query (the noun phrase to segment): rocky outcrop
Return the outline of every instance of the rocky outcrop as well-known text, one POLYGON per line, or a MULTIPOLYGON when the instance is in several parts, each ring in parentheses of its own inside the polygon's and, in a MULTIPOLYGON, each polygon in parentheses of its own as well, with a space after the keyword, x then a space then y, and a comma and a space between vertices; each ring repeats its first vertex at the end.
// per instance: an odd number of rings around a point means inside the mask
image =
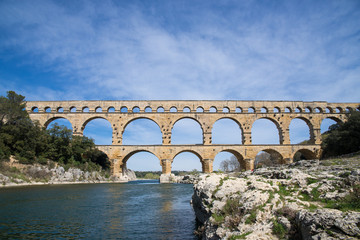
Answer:
POLYGON ((253 172, 249 171, 240 173, 228 174, 208 174, 199 176, 199 180, 194 185, 194 193, 192 199, 192 204, 198 221, 203 224, 197 232, 205 239, 233 239, 237 238, 246 239, 358 239, 360 235, 360 213, 358 212, 360 205, 359 167, 360 157, 356 157, 348 161, 320 161, 316 160, 308 161, 301 161, 287 166, 283 165, 278 167, 258 169, 253 172))
POLYGON ((21 164, 13 161, 8 163, 6 162, 1 163, 0 186, 11 186, 28 185, 51 184, 81 183, 89 183, 112 182, 125 182, 137 179, 134 171, 128 169, 124 171, 122 175, 118 177, 111 177, 102 172, 94 171, 86 171, 76 168, 70 168, 66 170, 61 166, 37 165, 29 165, 21 164))

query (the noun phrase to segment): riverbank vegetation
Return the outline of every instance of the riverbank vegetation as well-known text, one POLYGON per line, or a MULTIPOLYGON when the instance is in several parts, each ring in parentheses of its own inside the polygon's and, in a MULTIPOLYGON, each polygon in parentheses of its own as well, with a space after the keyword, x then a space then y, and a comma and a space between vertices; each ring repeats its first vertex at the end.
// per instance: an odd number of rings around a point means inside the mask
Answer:
POLYGON ((61 165, 66 168, 73 167, 91 171, 96 170, 105 170, 109 169, 110 165, 107 155, 96 148, 93 140, 84 136, 76 136, 72 135, 72 131, 64 126, 55 125, 47 130, 38 123, 33 123, 25 109, 25 97, 9 90, 6 97, 0 95, 0 161, 8 161, 12 155, 22 164, 35 164, 37 163, 45 165, 50 161, 61 165))

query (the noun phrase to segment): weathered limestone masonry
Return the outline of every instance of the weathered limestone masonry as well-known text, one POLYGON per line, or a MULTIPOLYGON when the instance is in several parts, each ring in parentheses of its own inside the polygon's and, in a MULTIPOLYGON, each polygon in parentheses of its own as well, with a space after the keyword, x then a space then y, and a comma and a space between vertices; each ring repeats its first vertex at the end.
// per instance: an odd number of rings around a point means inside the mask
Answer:
POLYGON ((110 122, 113 130, 112 139, 112 145, 98 146, 100 150, 104 151, 111 159, 113 175, 120 175, 126 167, 126 162, 133 154, 143 151, 152 153, 159 158, 163 174, 170 175, 172 161, 181 152, 192 152, 198 156, 202 164, 203 172, 212 172, 213 160, 218 153, 224 151, 233 153, 238 159, 242 168, 248 170, 254 168, 255 155, 260 151, 265 151, 276 156, 280 163, 286 163, 291 162, 296 152, 300 151, 306 158, 319 158, 321 154, 320 148, 321 140, 320 125, 325 118, 329 118, 338 122, 346 120, 346 112, 359 111, 359 103, 337 103, 290 101, 28 101, 26 109, 30 115, 31 119, 46 127, 55 119, 64 118, 71 122, 74 134, 81 135, 87 123, 96 118, 105 119, 110 122), (130 122, 141 118, 150 119, 158 125, 162 133, 162 145, 138 145, 134 146, 122 145, 122 138, 125 128, 130 122), (171 139, 172 129, 175 123, 184 118, 191 118, 199 123, 203 132, 203 145, 171 145, 171 139), (242 144, 232 145, 218 145, 212 144, 212 127, 216 121, 224 118, 232 119, 238 124, 242 131, 242 144), (253 145, 251 138, 251 129, 254 122, 263 118, 273 121, 278 130, 280 143, 275 145, 253 145), (290 144, 289 127, 291 120, 298 118, 306 122, 309 128, 311 144, 307 145, 298 145, 290 144))

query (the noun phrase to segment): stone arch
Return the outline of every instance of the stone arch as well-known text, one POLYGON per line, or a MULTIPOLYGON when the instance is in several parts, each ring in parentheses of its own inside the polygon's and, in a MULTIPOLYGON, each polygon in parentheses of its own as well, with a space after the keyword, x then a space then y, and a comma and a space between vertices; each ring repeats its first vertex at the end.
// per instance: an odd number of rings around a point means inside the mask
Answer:
POLYGON ((131 111, 133 113, 139 113, 140 112, 140 108, 138 106, 134 106, 131 111))
POLYGON ((301 160, 305 159, 306 160, 316 159, 316 155, 315 152, 312 151, 307 149, 301 149, 297 151, 293 154, 293 161, 301 160))
POLYGON ((191 112, 191 111, 190 107, 186 106, 184 107, 182 112, 191 112))
POLYGON ((183 153, 190 153, 194 155, 199 159, 201 166, 202 172, 206 172, 204 170, 204 159, 201 155, 201 154, 194 150, 188 149, 185 149, 181 150, 175 153, 171 159, 171 164, 173 164, 175 158, 183 153))
POLYGON ((217 112, 217 108, 215 106, 211 106, 209 109, 209 112, 213 112, 216 113, 217 112))
POLYGON ((224 107, 222 112, 225 113, 230 113, 230 111, 229 107, 224 107))
POLYGON ((230 117, 221 117, 217 119, 216 119, 214 123, 212 125, 210 130, 211 132, 211 139, 214 140, 213 136, 213 132, 214 126, 218 121, 226 119, 231 120, 237 124, 237 125, 240 129, 241 132, 240 139, 242 145, 244 141, 244 132, 243 128, 241 124, 237 119, 230 117))
POLYGON ((259 164, 270 166, 268 165, 284 164, 285 162, 283 157, 281 153, 273 149, 264 149, 260 151, 259 151, 257 155, 256 156, 254 165, 257 169, 259 166, 259 164), (266 158, 267 159, 263 159, 259 160, 258 156, 263 152, 265 152, 266 158))
POLYGON ((152 108, 149 106, 148 106, 144 108, 144 112, 149 113, 153 112, 152 111, 152 108))
MULTIPOLYGON (((278 131, 278 139, 279 139, 278 143, 275 144, 282 144, 283 140, 282 131, 282 129, 278 121, 270 117, 261 117, 256 119, 252 122, 250 132, 251 130, 251 136, 253 136, 253 127, 257 120, 259 120, 263 119, 268 120, 274 124, 278 131)), ((253 140, 253 137, 252 138, 253 140)))
POLYGON ((46 128, 54 121, 58 119, 64 119, 70 122, 71 125, 74 130, 74 125, 72 124, 70 120, 65 117, 61 117, 63 116, 59 117, 54 117, 50 118, 44 123, 44 127, 46 128))
POLYGON ((260 111, 262 113, 268 113, 268 108, 264 107, 262 107, 260 111))
POLYGON ((290 126, 294 119, 299 119, 306 123, 307 127, 308 127, 309 135, 309 139, 311 143, 314 143, 314 127, 310 120, 304 117, 296 117, 292 119, 289 124, 288 128, 290 132, 289 131, 290 137, 290 143, 293 144, 293 142, 291 142, 291 138, 292 132, 290 128, 290 126))
POLYGON ((48 106, 44 108, 44 111, 47 113, 51 113, 52 110, 51 107, 48 106))
MULTIPOLYGON (((135 150, 126 154, 123 159, 121 163, 124 167, 124 163, 126 168, 126 163, 129 159, 130 158, 137 153, 144 152, 150 153, 151 154, 158 158, 159 160, 160 165, 161 165, 161 161, 159 157, 160 156, 158 156, 153 152, 152 152, 149 150, 141 149, 137 149, 139 150, 135 150)), ((122 170, 122 166, 120 166, 121 168, 122 170)))
POLYGON ((193 120, 199 124, 202 131, 202 134, 204 134, 204 127, 198 119, 188 116, 183 116, 185 117, 180 117, 173 122, 171 126, 171 132, 172 132, 174 125, 179 121, 185 119, 189 119, 193 120))
POLYGON ((114 131, 113 126, 110 120, 100 115, 96 115, 98 116, 94 116, 87 119, 82 123, 80 131, 85 135, 89 137, 93 138, 96 145, 111 145, 113 142, 114 131), (96 126, 90 126, 90 130, 88 129, 86 130, 87 125, 94 120, 105 120, 108 124, 108 126, 102 125, 102 126, 97 123, 98 122, 92 123, 96 126), (96 131, 96 133, 92 132, 94 128, 101 128, 101 130, 96 131))
POLYGON ((248 109, 248 113, 255 113, 256 112, 255 107, 249 107, 248 109))
POLYGON ((296 107, 295 109, 295 113, 302 113, 302 109, 300 107, 296 107))
POLYGON ((276 113, 280 113, 281 111, 282 110, 278 107, 274 107, 273 112, 276 113))
POLYGON ((82 108, 82 112, 89 112, 89 107, 85 106, 82 108))
POLYGON ((141 153, 148 153, 154 156, 158 160, 159 164, 159 166, 162 166, 162 163, 159 157, 155 153, 148 150, 142 149, 138 149, 128 153, 123 157, 121 161, 119 161, 115 160, 115 166, 113 166, 114 170, 114 175, 116 175, 120 173, 124 173, 124 172, 127 168, 127 166, 128 160, 136 154, 141 153))
POLYGON ((326 113, 333 113, 333 109, 330 107, 326 107, 325 110, 326 113))
POLYGON ((173 106, 168 110, 171 112, 178 112, 177 108, 174 106, 173 106))
POLYGON ((246 170, 246 163, 245 159, 242 154, 235 150, 231 149, 225 149, 218 152, 218 154, 222 152, 226 152, 230 153, 234 155, 238 161, 240 165, 240 170, 246 170))
POLYGON ((62 107, 58 107, 57 109, 57 113, 63 113, 64 112, 64 108, 62 107))
POLYGON ((107 111, 108 113, 115 112, 115 107, 111 106, 110 105, 107 109, 107 111))
POLYGON ((74 106, 71 106, 69 109, 70 112, 76 112, 77 110, 78 109, 74 106))
POLYGON ((38 113, 39 112, 39 108, 35 106, 31 108, 31 112, 34 113, 38 113))
POLYGON ((307 106, 305 109, 305 112, 308 113, 312 113, 312 111, 313 111, 311 107, 307 106))
POLYGON ((336 107, 335 110, 336 113, 343 113, 343 109, 340 107, 336 107))
POLYGON ((123 106, 120 108, 120 112, 123 113, 127 113, 128 112, 128 108, 125 106, 123 106))
POLYGON ((336 117, 326 117, 321 120, 320 129, 321 133, 323 133, 329 130, 329 127, 334 124, 342 123, 343 121, 340 119, 336 117))
POLYGON ((110 121, 106 118, 102 116, 93 116, 95 117, 91 117, 87 119, 82 123, 81 127, 81 131, 83 131, 88 123, 93 120, 98 119, 103 119, 109 122, 112 128, 112 125, 110 121))
MULTIPOLYGON (((129 124, 137 120, 142 120, 140 119, 151 121, 149 122, 155 123, 158 128, 157 130, 159 130, 161 137, 160 145, 162 142, 163 134, 163 130, 161 126, 160 126, 158 122, 157 123, 154 119, 144 116, 140 116, 142 117, 135 117, 131 119, 126 122, 121 130, 121 135, 124 142, 124 135, 125 131, 129 124)), ((154 145, 152 144, 142 144, 145 145, 154 145)), ((127 145, 129 144, 124 144, 123 142, 123 145, 127 145)))
POLYGON ((102 107, 100 106, 98 106, 95 108, 95 112, 99 112, 99 113, 103 112, 102 107))

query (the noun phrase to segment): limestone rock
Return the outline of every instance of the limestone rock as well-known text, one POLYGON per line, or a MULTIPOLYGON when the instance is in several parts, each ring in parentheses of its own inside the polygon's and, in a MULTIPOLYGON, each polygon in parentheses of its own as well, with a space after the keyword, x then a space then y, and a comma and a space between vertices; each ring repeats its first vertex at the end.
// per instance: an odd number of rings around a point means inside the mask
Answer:
POLYGON ((338 210, 332 209, 321 209, 314 212, 310 212, 305 210, 300 211, 296 217, 296 221, 300 229, 303 240, 304 239, 355 239, 360 237, 360 230, 358 226, 360 225, 360 212, 347 212, 345 213, 338 210))

